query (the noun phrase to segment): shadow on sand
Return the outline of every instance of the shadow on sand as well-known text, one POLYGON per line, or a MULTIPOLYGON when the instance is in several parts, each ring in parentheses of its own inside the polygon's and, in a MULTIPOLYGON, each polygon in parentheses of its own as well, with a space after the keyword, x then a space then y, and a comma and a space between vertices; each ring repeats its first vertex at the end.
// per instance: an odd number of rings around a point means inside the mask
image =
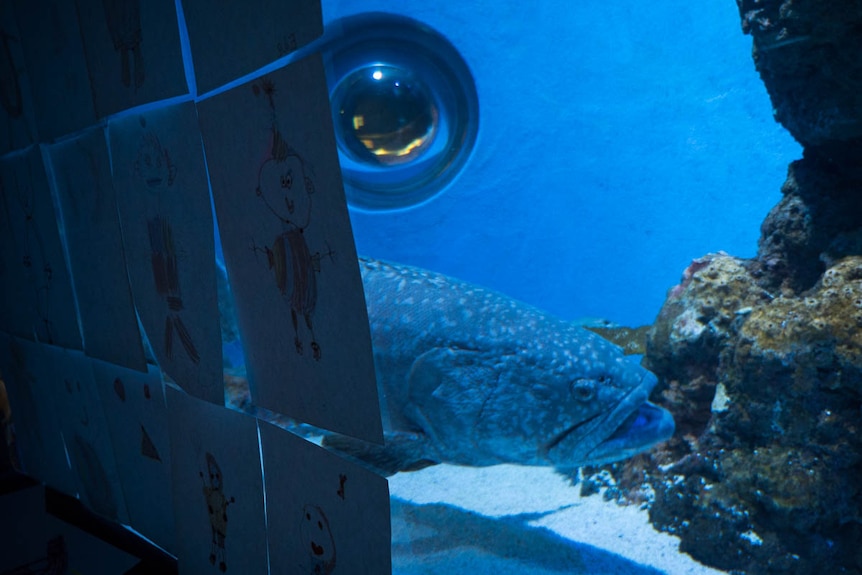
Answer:
POLYGON ((502 575, 603 574, 638 575, 661 575, 661 571, 636 563, 607 551, 566 539, 543 527, 530 526, 528 522, 540 518, 545 514, 525 514, 493 518, 487 517, 446 504, 432 504, 420 505, 393 497, 391 501, 393 573, 397 575, 462 573, 502 575))

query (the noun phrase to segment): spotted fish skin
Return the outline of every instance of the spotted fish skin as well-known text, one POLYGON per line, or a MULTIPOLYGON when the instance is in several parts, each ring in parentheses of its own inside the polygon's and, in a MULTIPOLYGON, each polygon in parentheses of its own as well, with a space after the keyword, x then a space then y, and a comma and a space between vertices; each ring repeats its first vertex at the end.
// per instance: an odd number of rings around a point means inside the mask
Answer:
POLYGON ((414 267, 360 257, 385 433, 384 447, 341 436, 325 436, 323 444, 386 475, 441 462, 482 467, 502 463, 554 466, 562 470, 626 458, 668 438, 674 430, 671 414, 645 400, 656 382, 655 376, 626 358, 618 347, 591 332, 494 291, 414 267))

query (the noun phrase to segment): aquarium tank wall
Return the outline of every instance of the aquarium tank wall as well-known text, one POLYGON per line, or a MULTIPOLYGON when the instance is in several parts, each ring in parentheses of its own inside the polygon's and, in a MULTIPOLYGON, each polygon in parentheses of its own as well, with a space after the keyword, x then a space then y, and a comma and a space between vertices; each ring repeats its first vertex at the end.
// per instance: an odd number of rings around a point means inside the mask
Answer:
POLYGON ((0 4, 0 427, 0 572, 65 566, 78 572, 417 573, 862 573, 862 436, 862 201, 861 4, 809 0, 730 0, 697 5, 546 1, 530 7, 501 2, 311 0, 208 3, 201 0, 17 0, 0 4))

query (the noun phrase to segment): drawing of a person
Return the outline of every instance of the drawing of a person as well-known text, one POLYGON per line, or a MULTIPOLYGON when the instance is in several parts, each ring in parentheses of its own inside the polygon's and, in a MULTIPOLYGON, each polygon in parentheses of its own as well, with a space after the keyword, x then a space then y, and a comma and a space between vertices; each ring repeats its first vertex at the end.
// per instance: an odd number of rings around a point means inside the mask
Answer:
POLYGON ((212 536, 209 562, 214 566, 218 560, 218 567, 221 572, 225 572, 227 568, 225 550, 226 529, 228 520, 227 507, 236 501, 234 497, 227 498, 223 491, 222 476, 220 468, 212 454, 208 452, 204 455, 206 459, 208 481, 203 472, 199 472, 202 479, 204 479, 203 492, 207 505, 212 536))
POLYGON ((38 323, 33 326, 38 340, 50 344, 55 343, 55 334, 50 309, 53 274, 52 265, 48 258, 43 236, 36 213, 36 202, 32 171, 28 173, 27 179, 20 179, 13 171, 9 182, 0 177, 0 195, 5 201, 2 207, 6 210, 6 217, 8 222, 21 218, 24 223, 23 230, 19 227, 12 228, 22 252, 21 264, 34 293, 35 312, 38 316, 38 323))
MULTIPOLYGON (((295 334, 295 349, 298 354, 303 354, 303 344, 299 334, 299 317, 301 316, 311 336, 311 347, 314 360, 321 360, 321 349, 314 334, 313 317, 317 302, 317 274, 320 270, 321 253, 311 253, 304 233, 311 221, 312 197, 315 191, 314 184, 307 172, 305 161, 282 137, 277 127, 273 125, 271 155, 260 165, 256 194, 266 205, 268 209, 281 223, 282 231, 275 238, 271 246, 253 249, 266 252, 268 267, 273 271, 277 287, 290 306, 292 323, 295 334)), ((333 256, 331 251, 323 255, 333 256)))
POLYGON ((136 89, 143 85, 145 78, 145 72, 141 48, 142 36, 140 10, 140 0, 102 0, 103 7, 108 28, 115 51, 119 53, 121 62, 121 81, 127 87, 131 87, 131 64, 134 63, 134 85, 136 89))
POLYGON ((0 49, 2 49, 2 57, 0 57, 0 105, 11 119, 20 118, 23 114, 23 101, 18 70, 10 48, 10 42, 17 39, 0 29, 0 49))
MULTIPOLYGON (((200 356, 180 314, 184 307, 179 280, 177 251, 173 237, 173 228, 167 217, 161 214, 161 210, 157 209, 156 214, 147 220, 148 232, 151 251, 151 265, 157 293, 164 298, 168 308, 165 323, 165 353, 168 358, 173 358, 174 333, 189 358, 194 364, 200 363, 200 356)), ((172 186, 176 175, 176 167, 172 162, 167 150, 163 148, 157 136, 152 133, 146 133, 142 139, 135 164, 135 172, 159 198, 172 186)))

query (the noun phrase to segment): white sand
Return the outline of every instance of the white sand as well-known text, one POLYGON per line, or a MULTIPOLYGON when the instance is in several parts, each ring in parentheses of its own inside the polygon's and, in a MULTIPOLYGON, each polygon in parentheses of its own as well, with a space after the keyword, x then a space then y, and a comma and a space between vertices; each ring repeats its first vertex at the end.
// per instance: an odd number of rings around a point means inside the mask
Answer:
POLYGON ((389 479, 393 502, 393 572, 399 575, 443 573, 447 575, 488 573, 494 575, 515 574, 596 573, 694 575, 723 573, 702 565, 678 551, 678 538, 655 530, 648 522, 647 512, 634 506, 623 507, 603 500, 600 494, 580 498, 578 488, 550 469, 512 466, 472 468, 441 465, 416 472, 399 474, 389 479))

